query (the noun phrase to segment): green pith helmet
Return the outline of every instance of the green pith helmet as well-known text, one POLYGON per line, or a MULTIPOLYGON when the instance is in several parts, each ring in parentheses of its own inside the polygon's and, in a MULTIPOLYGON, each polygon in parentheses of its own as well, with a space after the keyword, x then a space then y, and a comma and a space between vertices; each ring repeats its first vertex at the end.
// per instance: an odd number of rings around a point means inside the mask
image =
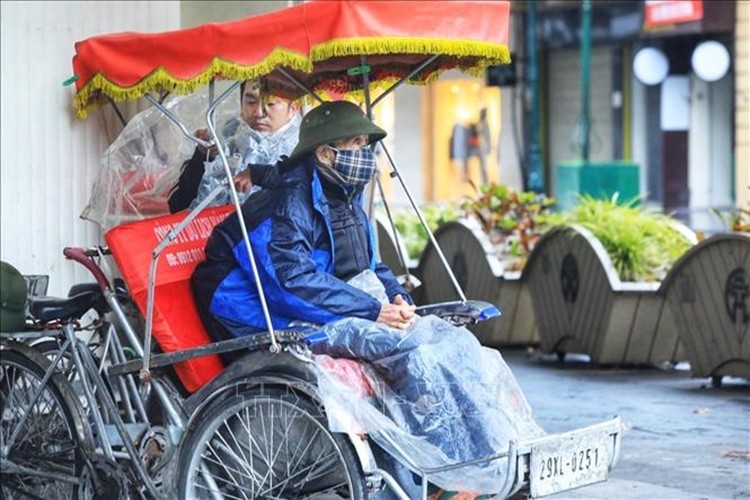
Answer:
POLYGON ((372 123, 356 105, 347 101, 336 101, 334 102, 326 102, 308 112, 302 119, 299 132, 299 142, 290 155, 290 161, 295 161, 304 155, 313 151, 319 146, 331 143, 338 140, 367 134, 370 143, 383 139, 387 134, 384 130, 372 123))
POLYGON ((0 262, 0 331, 5 332, 14 332, 23 331, 25 326, 25 308, 27 297, 27 286, 22 274, 13 266, 5 262, 0 262))

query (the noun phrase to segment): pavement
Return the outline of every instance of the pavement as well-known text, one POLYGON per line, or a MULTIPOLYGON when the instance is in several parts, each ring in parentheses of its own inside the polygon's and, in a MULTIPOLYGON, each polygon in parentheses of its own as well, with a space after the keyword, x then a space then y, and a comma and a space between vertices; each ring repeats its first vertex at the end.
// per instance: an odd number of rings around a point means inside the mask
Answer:
POLYGON ((568 355, 561 363, 556 356, 523 349, 503 349, 501 353, 513 371, 531 406, 538 422, 547 432, 563 432, 620 416, 626 421, 628 429, 623 439, 619 462, 611 472, 608 481, 545 497, 551 499, 647 499, 652 500, 685 499, 750 499, 750 380, 725 377, 721 388, 712 387, 709 379, 691 378, 687 362, 658 368, 597 367, 589 363, 585 356, 568 355))

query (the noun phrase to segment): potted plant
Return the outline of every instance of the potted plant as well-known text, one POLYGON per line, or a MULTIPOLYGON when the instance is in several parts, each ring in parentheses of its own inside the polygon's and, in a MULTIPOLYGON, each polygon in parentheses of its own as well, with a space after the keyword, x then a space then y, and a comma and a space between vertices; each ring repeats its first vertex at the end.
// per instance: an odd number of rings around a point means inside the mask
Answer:
MULTIPOLYGON (((467 298, 487 301, 497 305, 502 311, 502 319, 470 326, 482 343, 493 347, 535 344, 538 339, 529 293, 525 285, 524 265, 543 229, 542 218, 554 201, 532 192, 519 192, 501 184, 490 183, 479 186, 476 197, 462 201, 463 217, 442 225, 435 231, 435 237, 467 298)), ((421 257, 416 273, 423 281, 424 295, 428 302, 439 302, 459 298, 454 286, 450 280, 434 247, 428 244, 421 257)))
POLYGON ((578 205, 565 212, 550 215, 546 221, 553 226, 538 242, 527 264, 529 286, 539 329, 541 349, 545 352, 556 352, 561 358, 568 352, 587 353, 596 364, 657 364, 677 361, 683 358, 675 321, 662 296, 657 293, 665 276, 676 260, 697 241, 693 232, 669 216, 648 211, 636 205, 636 199, 620 204, 616 194, 610 199, 597 199, 582 195, 578 205))
POLYGON ((711 377, 713 385, 717 387, 721 385, 722 377, 728 375, 750 378, 750 210, 740 209, 727 213, 714 212, 725 222, 725 230, 702 241, 685 254, 674 266, 665 279, 661 290, 677 323, 687 358, 690 363, 692 375, 696 377, 711 377))

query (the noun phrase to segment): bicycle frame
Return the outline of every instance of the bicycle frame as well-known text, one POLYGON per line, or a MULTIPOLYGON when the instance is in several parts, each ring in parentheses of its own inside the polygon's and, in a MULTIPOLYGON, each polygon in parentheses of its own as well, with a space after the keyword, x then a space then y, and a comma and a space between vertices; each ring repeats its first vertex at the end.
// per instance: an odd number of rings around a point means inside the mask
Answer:
MULTIPOLYGON (((140 394, 132 373, 117 375, 116 387, 111 387, 106 378, 108 370, 107 362, 115 365, 125 363, 126 356, 120 340, 111 324, 103 321, 101 362, 97 363, 88 344, 78 337, 77 319, 60 321, 56 334, 48 329, 37 332, 36 336, 57 337, 63 341, 61 347, 57 350, 30 400, 27 412, 23 414, 4 444, 7 450, 13 446, 23 426, 54 373, 64 373, 63 360, 69 357, 70 363, 68 367, 80 383, 86 405, 84 416, 88 416, 94 429, 95 451, 85 447, 84 452, 87 467, 92 467, 92 460, 95 454, 100 454, 113 461, 119 458, 127 458, 137 477, 149 495, 155 498, 167 498, 157 488, 147 470, 134 444, 147 430, 154 427, 150 421, 144 403, 148 398, 148 394, 140 394), (119 392, 119 404, 115 400, 116 393, 109 390, 119 392), (124 447, 125 452, 117 451, 117 447, 124 447)), ((91 258, 95 255, 102 255, 101 248, 87 250, 71 248, 65 250, 65 255, 83 265, 92 272, 122 332, 126 335, 132 349, 139 355, 143 354, 142 348, 121 304, 103 271, 91 258)), ((174 448, 178 447, 187 420, 184 414, 171 398, 159 378, 154 378, 147 387, 153 387, 159 404, 168 421, 165 428, 174 448)), ((63 476, 42 471, 24 471, 7 461, 3 468, 9 472, 16 471, 29 475, 80 484, 80 478, 63 476)), ((95 483, 96 475, 92 472, 95 483)))
MULTIPOLYGON (((79 248, 64 248, 64 256, 82 265, 91 272, 100 288, 109 307, 114 314, 117 324, 129 342, 130 346, 139 357, 144 357, 144 345, 138 340, 138 335, 128 320, 125 312, 109 280, 100 267, 91 260, 92 252, 79 248)), ((186 418, 175 406, 164 388, 160 383, 154 380, 153 388, 162 406, 175 426, 181 430, 185 428, 186 418)), ((121 348, 115 350, 116 362, 125 362, 125 355, 121 348)), ((97 248, 96 253, 101 256, 102 250, 97 248)), ((119 344, 119 338, 115 341, 119 344)))
MULTIPOLYGON (((87 405, 87 413, 92 418, 95 435, 95 448, 108 459, 129 458, 129 462, 149 494, 155 498, 166 498, 158 490, 144 466, 133 443, 136 436, 142 434, 150 424, 145 409, 136 392, 134 397, 135 384, 130 384, 130 390, 121 384, 121 398, 126 408, 126 415, 130 422, 126 423, 120 415, 120 409, 107 388, 108 386, 87 344, 78 338, 74 322, 64 322, 59 331, 65 340, 49 366, 30 402, 29 410, 34 407, 49 380, 55 373, 62 372, 62 361, 69 353, 72 357, 72 364, 81 383, 87 405), (127 450, 124 454, 115 450, 112 442, 113 432, 112 426, 120 443, 127 450), (138 424, 130 404, 135 403, 137 415, 143 421, 138 424), (108 425, 104 422, 104 411, 112 424, 108 425), (95 388, 100 388, 97 398, 95 388), (104 406, 103 411, 99 406, 100 401, 104 406)), ((12 434, 5 446, 12 447, 28 415, 26 412, 22 417, 12 434)), ((79 483, 80 478, 46 474, 40 472, 39 475, 72 483, 79 483)), ((121 346, 116 345, 116 339, 112 344, 111 352, 115 353, 120 351, 119 355, 114 355, 113 360, 119 361, 118 356, 122 355, 121 346)), ((90 466, 93 450, 86 450, 88 467, 90 466)), ((125 376, 126 380, 132 381, 131 377, 125 376)))

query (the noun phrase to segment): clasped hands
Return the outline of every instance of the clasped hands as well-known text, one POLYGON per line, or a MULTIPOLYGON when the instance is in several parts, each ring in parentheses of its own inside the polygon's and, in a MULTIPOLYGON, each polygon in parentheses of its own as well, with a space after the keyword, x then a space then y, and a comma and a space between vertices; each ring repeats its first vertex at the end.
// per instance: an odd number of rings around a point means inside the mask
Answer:
MULTIPOLYGON (((234 176, 233 180, 236 190, 243 193, 249 191, 253 186, 249 169, 245 169, 234 176)), ((203 153, 207 155, 209 159, 213 159, 217 152, 217 148, 215 144, 208 149, 201 145, 198 145, 198 149, 203 153)), ((195 132, 195 137, 204 141, 210 141, 211 137, 209 131, 206 129, 200 129, 195 132)))
POLYGON ((416 319, 416 307, 406 302, 400 294, 395 296, 393 303, 387 303, 382 305, 380 313, 376 321, 384 324, 390 327, 403 330, 413 324, 416 319))

